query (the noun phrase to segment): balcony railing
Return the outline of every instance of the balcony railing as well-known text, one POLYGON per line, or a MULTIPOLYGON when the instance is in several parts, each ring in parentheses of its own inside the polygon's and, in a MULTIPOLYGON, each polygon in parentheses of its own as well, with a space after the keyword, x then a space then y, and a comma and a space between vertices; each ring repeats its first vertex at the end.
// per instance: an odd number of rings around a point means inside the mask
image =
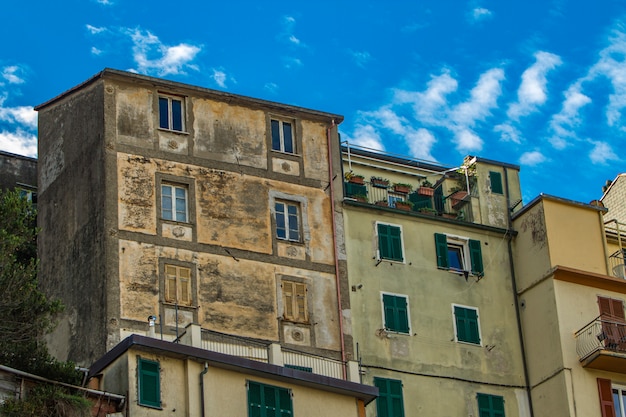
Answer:
POLYGON ((415 191, 403 190, 387 183, 363 181, 363 184, 346 181, 344 185, 345 198, 351 199, 373 205, 437 216, 470 222, 473 222, 471 211, 470 196, 465 192, 456 192, 444 196, 440 189, 426 189, 416 186, 415 191), (409 202, 408 206, 401 205, 404 202, 409 202))
POLYGON ((606 351, 626 354, 626 323, 611 320, 600 316, 575 333, 577 353, 581 361, 600 351, 606 351))

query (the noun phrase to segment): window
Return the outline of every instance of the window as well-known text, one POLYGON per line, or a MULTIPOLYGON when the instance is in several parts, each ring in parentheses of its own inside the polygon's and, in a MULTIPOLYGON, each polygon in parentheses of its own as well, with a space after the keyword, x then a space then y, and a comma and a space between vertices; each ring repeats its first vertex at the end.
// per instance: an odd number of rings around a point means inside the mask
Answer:
POLYGON ((408 305, 407 297, 405 296, 382 293, 382 297, 384 321, 384 326, 386 330, 401 333, 410 334, 410 329, 408 305))
POLYGON ((188 212, 187 203, 188 197, 187 186, 183 185, 167 184, 161 184, 161 215, 163 219, 181 222, 188 222, 188 212))
POLYGON ((161 407, 160 394, 160 366, 158 362, 138 358, 138 404, 146 406, 159 408, 161 407))
POLYGON ((492 193, 499 194, 503 194, 503 189, 502 178, 501 173, 492 171, 490 171, 489 174, 491 189, 492 193))
POLYGON ((379 223, 377 225, 379 259, 384 259, 403 262, 403 252, 401 234, 401 227, 392 225, 379 223))
POLYGON ((276 235, 278 239, 300 242, 299 209, 299 204, 291 202, 275 201, 276 223, 276 235))
POLYGON ((159 128, 177 131, 184 131, 183 120, 183 102, 181 98, 179 98, 168 96, 159 96, 159 128))
POLYGON ((402 386, 402 381, 382 378, 374 378, 374 384, 379 390, 379 396, 376 401, 377 403, 377 417, 404 417, 402 386))
POLYGON ((289 281, 282 281, 282 285, 284 308, 283 316, 286 320, 300 322, 308 322, 307 300, 306 297, 307 292, 307 288, 306 284, 289 281))
POLYGON ((293 416, 291 393, 289 389, 267 385, 251 381, 248 381, 248 417, 286 417, 293 416))
POLYGON ((191 286, 191 270, 188 268, 165 264, 165 301, 170 303, 188 306, 192 305, 191 286))
POLYGON ((293 131, 293 127, 292 123, 280 120, 271 119, 272 150, 288 153, 295 153, 295 148, 293 131))
POLYGON ((602 332, 599 339, 604 342, 605 348, 613 350, 626 350, 626 341, 624 341, 624 335, 626 332, 626 319, 624 311, 624 306, 622 300, 598 296, 598 302, 602 327, 602 332))
POLYGON ((481 242, 476 240, 436 233, 435 238, 437 261, 437 267, 444 269, 448 269, 458 271, 467 271, 477 276, 482 276, 484 273, 482 258, 481 242))
MULTIPOLYGON (((612 398, 612 403, 616 417, 626 417, 626 386, 610 385, 610 381, 608 381, 611 388, 612 398)), ((605 406, 603 399, 601 397, 601 403, 603 412, 602 416, 605 416, 604 412, 605 406)), ((611 405, 610 401, 606 401, 606 405, 607 407, 611 405)), ((607 416, 612 414, 606 414, 607 416)))
POLYGON ((478 393, 477 398, 479 413, 479 417, 505 417, 504 408, 504 400, 502 396, 498 396, 478 393))
POLYGON ((474 308, 461 306, 457 305, 453 305, 454 321, 456 340, 459 342, 464 342, 481 345, 478 315, 478 310, 474 308))
POLYGON ((404 196, 389 194, 388 196, 388 206, 392 208, 395 208, 396 206, 396 202, 404 202, 405 200, 404 196))

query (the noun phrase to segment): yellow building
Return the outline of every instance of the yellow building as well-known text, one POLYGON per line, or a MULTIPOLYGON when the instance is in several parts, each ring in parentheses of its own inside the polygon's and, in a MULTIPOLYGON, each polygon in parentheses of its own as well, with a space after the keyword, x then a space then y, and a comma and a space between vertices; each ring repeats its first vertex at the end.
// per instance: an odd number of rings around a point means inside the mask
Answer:
POLYGON ((533 408, 537 416, 600 417, 625 416, 623 399, 626 392, 626 350, 623 345, 626 335, 624 320, 624 301, 626 293, 626 281, 620 276, 615 276, 609 260, 620 235, 613 235, 613 243, 607 240, 603 216, 607 210, 597 205, 587 205, 542 194, 514 215, 513 225, 518 234, 514 245, 515 271, 528 368, 533 408))
POLYGON ((337 128, 342 116, 197 87, 110 69, 106 69, 90 79, 37 107, 39 114, 39 227, 40 280, 47 294, 61 300, 66 308, 48 344, 56 357, 88 365, 132 333, 146 333, 149 319, 165 340, 175 340, 189 323, 202 326, 208 339, 222 333, 275 342, 295 351, 336 359, 340 378, 346 378, 346 362, 351 359, 351 339, 343 323, 343 309, 350 311, 347 290, 341 300, 341 286, 347 287, 345 261, 337 254, 344 249, 333 237, 336 226, 342 223, 340 199, 333 192, 342 185, 337 128))
POLYGON ((516 304, 510 243, 515 234, 510 225, 509 213, 520 208, 521 197, 517 166, 468 156, 460 167, 448 167, 349 146, 342 148, 345 179, 344 217, 351 302, 351 320, 355 350, 362 367, 363 382, 379 387, 379 399, 367 408, 367 416, 394 416, 529 416, 530 412, 516 304))

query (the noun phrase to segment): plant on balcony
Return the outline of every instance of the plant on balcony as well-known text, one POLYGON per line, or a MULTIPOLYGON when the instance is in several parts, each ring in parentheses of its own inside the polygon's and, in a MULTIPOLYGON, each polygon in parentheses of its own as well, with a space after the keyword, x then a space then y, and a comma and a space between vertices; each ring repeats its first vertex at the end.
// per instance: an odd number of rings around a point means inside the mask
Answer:
POLYGON ((390 180, 379 177, 372 176, 370 180, 370 184, 371 183, 373 187, 382 188, 387 188, 389 185, 389 181, 390 180))
POLYGON ((421 184, 417 191, 418 194, 423 195, 430 196, 434 195, 434 189, 432 183, 430 183, 426 178, 421 184))
POLYGON ((361 194, 355 194, 350 197, 360 202, 364 202, 367 203, 368 201, 367 195, 361 194))
POLYGON ((406 211, 410 211, 413 206, 413 203, 409 201, 395 201, 395 208, 401 210, 406 211))
POLYGON ((438 212, 434 209, 426 207, 422 207, 417 210, 419 213, 429 215, 435 216, 437 213, 438 212))
POLYGON ((349 172, 344 175, 347 181, 351 183, 362 185, 364 184, 364 176, 362 175, 352 173, 354 172, 349 172))
POLYGON ((389 205, 387 200, 380 200, 375 202, 375 205, 383 207, 388 207, 389 205))
POLYGON ((404 194, 408 194, 412 189, 412 185, 404 183, 395 183, 394 186, 394 192, 404 194))

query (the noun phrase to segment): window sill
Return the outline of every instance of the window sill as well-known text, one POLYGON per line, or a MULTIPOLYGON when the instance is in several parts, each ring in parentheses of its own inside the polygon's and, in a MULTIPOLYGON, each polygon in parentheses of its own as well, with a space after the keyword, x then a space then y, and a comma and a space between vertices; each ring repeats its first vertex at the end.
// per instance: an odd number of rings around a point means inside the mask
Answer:
POLYGON ((161 301, 161 303, 165 306, 173 308, 176 308, 184 310, 196 310, 200 307, 196 305, 184 305, 178 304, 171 302, 165 301, 161 301))
POLYGON ((190 226, 188 227, 194 226, 194 224, 190 222, 185 222, 173 220, 165 219, 161 218, 160 221, 163 223, 171 224, 175 225, 184 226, 190 226))
POLYGON ((167 129, 159 127, 159 128, 156 129, 163 132, 166 132, 183 135, 190 135, 190 133, 186 131, 181 131, 169 129, 167 129))
POLYGON ((297 153, 293 153, 277 150, 271 149, 271 151, 272 153, 284 156, 288 156, 292 157, 296 159, 301 159, 302 157, 302 155, 297 153))
POLYGON ((478 347, 482 347, 482 343, 476 343, 467 341, 455 340, 455 342, 461 344, 465 345, 478 347))
POLYGON ((406 264, 405 260, 404 259, 400 260, 395 259, 383 258, 378 258, 377 261, 379 263, 386 262, 390 262, 400 264, 406 264))
POLYGON ((160 406, 151 405, 138 402, 137 404, 142 407, 144 407, 152 409, 162 410, 164 409, 160 406))
POLYGON ((389 335, 409 336, 411 336, 411 333, 409 332, 402 332, 393 330, 386 328, 384 328, 385 332, 389 335))
POLYGON ((286 244, 290 244, 298 246, 303 246, 305 245, 304 242, 300 241, 292 240, 285 239, 276 237, 277 242, 286 244))

